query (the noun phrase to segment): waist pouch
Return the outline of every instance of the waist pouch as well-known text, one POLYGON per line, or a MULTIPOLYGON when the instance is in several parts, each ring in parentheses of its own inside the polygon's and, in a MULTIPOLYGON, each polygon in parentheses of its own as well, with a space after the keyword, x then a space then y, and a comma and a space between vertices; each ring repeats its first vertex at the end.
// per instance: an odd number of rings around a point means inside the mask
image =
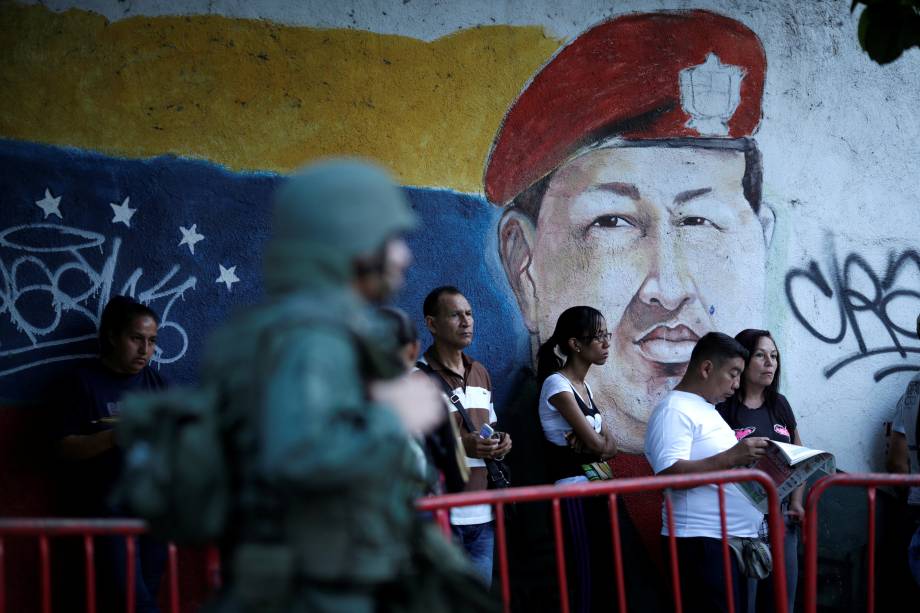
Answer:
POLYGON ((763 579, 769 576, 773 565, 772 556, 769 546, 759 538, 729 537, 729 546, 735 556, 742 574, 750 578, 763 579))

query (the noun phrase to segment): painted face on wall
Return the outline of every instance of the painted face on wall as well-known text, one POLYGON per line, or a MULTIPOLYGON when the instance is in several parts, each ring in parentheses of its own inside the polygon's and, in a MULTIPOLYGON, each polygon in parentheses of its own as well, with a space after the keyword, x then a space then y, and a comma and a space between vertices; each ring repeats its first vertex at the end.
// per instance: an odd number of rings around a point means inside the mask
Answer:
POLYGON ((732 334, 759 321, 764 303, 765 252, 770 224, 756 215, 743 194, 744 153, 732 150, 653 146, 600 148, 586 153, 561 166, 549 180, 535 227, 530 217, 508 210, 500 230, 505 267, 530 330, 541 340, 549 336, 560 312, 575 304, 591 305, 606 313, 612 335, 611 360, 590 372, 591 383, 607 412, 622 450, 641 453, 648 416, 658 399, 675 385, 684 372, 697 339, 713 329, 732 334))

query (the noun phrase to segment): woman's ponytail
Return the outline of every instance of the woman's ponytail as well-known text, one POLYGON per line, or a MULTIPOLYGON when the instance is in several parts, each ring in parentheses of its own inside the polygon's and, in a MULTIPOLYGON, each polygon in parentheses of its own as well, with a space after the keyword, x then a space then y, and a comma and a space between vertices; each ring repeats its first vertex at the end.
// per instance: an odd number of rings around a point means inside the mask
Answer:
POLYGON ((558 342, 555 336, 551 336, 547 341, 540 346, 537 353, 537 375, 538 381, 541 385, 548 377, 562 368, 564 364, 562 359, 558 356, 555 350, 558 342))

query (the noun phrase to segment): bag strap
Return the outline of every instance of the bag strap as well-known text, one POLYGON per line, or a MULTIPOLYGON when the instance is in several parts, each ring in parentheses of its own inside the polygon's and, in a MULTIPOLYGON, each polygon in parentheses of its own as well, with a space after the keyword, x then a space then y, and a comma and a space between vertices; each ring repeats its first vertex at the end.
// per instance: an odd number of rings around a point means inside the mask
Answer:
POLYGON ((450 386, 446 380, 433 370, 432 366, 420 360, 416 363, 416 367, 427 374, 430 378, 438 382, 451 403, 460 415, 464 426, 469 432, 474 433, 476 432, 471 420, 465 408, 460 401, 459 397, 450 386))
MULTIPOLYGON (((466 429, 471 433, 478 435, 466 410, 458 396, 443 377, 442 377, 426 362, 420 360, 416 362, 416 367, 427 374, 431 378, 437 380, 448 397, 451 403, 457 410, 466 429)), ((508 480, 502 469, 495 460, 487 458, 483 458, 489 477, 493 482, 498 483, 507 482, 508 480)))

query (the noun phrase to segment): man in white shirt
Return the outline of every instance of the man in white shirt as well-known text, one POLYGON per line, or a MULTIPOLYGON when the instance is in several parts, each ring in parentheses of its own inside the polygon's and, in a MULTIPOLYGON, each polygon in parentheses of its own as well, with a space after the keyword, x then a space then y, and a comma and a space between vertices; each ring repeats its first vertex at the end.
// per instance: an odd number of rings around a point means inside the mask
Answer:
MULTIPOLYGON (((434 342, 419 361, 448 384, 467 414, 473 428, 467 428, 456 407, 450 406, 451 416, 455 420, 470 472, 464 491, 482 491, 488 488, 488 471, 485 460, 502 458, 512 449, 511 437, 501 432, 497 438, 481 438, 480 433, 483 424, 496 423, 496 416, 492 401, 492 387, 490 377, 484 366, 464 353, 473 341, 474 323, 472 307, 460 290, 452 286, 442 286, 431 290, 423 304, 426 325, 434 342)), ((494 541, 494 520, 491 506, 486 504, 454 508, 450 513, 450 522, 455 537, 464 548, 487 585, 491 584, 494 541)))
MULTIPOLYGON (((768 443, 764 437, 750 437, 737 441, 733 431, 716 411, 715 404, 729 398, 738 387, 748 353, 737 341, 722 333, 712 332, 701 337, 693 350, 686 373, 676 387, 659 402, 651 414, 645 445, 645 453, 655 473, 663 475, 689 474, 721 470, 748 465, 764 454, 768 443)), ((709 485, 685 490, 672 490, 673 522, 680 564, 680 588, 685 611, 727 611, 721 539, 721 526, 717 486, 709 485)), ((757 537, 763 516, 734 485, 725 486, 725 506, 728 536, 757 537)), ((746 611, 746 593, 736 562, 731 558, 735 611, 746 611)), ((662 536, 669 536, 666 511, 662 508, 662 536)))

